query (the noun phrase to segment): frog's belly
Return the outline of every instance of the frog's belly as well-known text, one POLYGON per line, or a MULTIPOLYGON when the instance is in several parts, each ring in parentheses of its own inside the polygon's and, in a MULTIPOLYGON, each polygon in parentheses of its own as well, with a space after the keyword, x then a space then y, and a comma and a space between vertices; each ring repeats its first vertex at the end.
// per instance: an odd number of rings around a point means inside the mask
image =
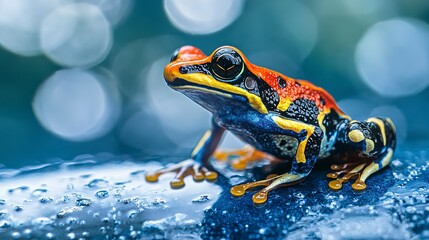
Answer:
POLYGON ((287 135, 269 134, 247 135, 248 134, 243 135, 242 133, 236 133, 232 132, 243 141, 251 145, 257 149, 264 152, 268 153, 279 158, 283 160, 293 160, 296 154, 297 149, 298 145, 298 140, 295 138, 287 135))

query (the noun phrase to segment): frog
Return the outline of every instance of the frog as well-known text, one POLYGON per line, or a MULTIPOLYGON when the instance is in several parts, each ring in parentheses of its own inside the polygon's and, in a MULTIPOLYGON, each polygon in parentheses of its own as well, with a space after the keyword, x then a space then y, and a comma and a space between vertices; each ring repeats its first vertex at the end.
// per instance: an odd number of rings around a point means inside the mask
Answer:
POLYGON ((238 48, 231 46, 219 47, 207 56, 199 48, 192 46, 183 46, 174 51, 164 70, 165 83, 171 88, 181 93, 212 113, 211 129, 205 132, 192 151, 189 159, 158 170, 146 173, 145 177, 148 182, 156 182, 162 174, 175 173, 175 177, 170 182, 171 188, 180 188, 185 185, 184 178, 191 175, 195 181, 213 181, 218 178, 218 174, 209 161, 212 157, 220 161, 233 158, 229 165, 235 170, 243 170, 260 160, 268 160, 268 164, 290 163, 290 169, 282 174, 271 174, 265 179, 243 183, 230 187, 230 193, 234 196, 239 197, 256 188, 251 200, 256 204, 264 204, 272 190, 299 183, 309 176, 318 161, 327 162, 331 170, 326 176, 331 179, 327 185, 333 190, 340 190, 349 180, 355 179, 351 186, 356 191, 366 190, 368 177, 386 167, 390 164, 396 145, 396 129, 391 119, 387 117, 371 117, 365 120, 354 120, 342 111, 332 96, 326 91, 308 81, 291 78, 273 70, 253 64, 249 60, 238 48), (247 144, 242 148, 230 151, 216 149, 227 130, 247 144))

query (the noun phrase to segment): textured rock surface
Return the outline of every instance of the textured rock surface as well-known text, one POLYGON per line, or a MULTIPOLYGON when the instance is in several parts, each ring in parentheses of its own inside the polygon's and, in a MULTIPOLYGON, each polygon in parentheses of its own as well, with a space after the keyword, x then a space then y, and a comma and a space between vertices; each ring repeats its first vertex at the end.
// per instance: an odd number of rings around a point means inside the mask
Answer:
MULTIPOLYGON (((0 193, 0 238, 76 239, 83 238, 151 239, 156 238, 195 239, 242 238, 267 239, 277 238, 304 239, 312 238, 333 239, 350 238, 355 239, 366 238, 407 239, 412 237, 429 238, 429 162, 426 150, 398 150, 391 167, 368 179, 368 189, 361 193, 355 193, 347 183, 342 190, 335 192, 328 189, 327 166, 319 166, 307 180, 295 186, 274 191, 266 204, 255 207, 251 200, 252 191, 239 199, 229 195, 229 187, 234 184, 264 177, 267 173, 267 166, 260 165, 247 172, 234 172, 220 164, 215 165, 223 175, 216 183, 206 182, 195 183, 187 178, 185 189, 171 190, 168 184, 171 174, 161 177, 160 182, 155 184, 145 183, 143 176, 145 171, 158 168, 164 163, 178 161, 177 158, 153 158, 139 159, 105 154, 80 156, 72 161, 60 161, 36 167, 28 167, 18 170, 2 169, 0 175, 2 186, 0 193)), ((283 171, 279 167, 273 171, 283 171)))

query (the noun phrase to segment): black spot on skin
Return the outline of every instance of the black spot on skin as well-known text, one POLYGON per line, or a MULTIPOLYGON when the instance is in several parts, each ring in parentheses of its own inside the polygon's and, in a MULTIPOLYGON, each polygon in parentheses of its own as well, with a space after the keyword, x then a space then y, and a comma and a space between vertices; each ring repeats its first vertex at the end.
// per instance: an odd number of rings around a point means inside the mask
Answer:
POLYGON ((324 98, 322 97, 320 97, 319 100, 322 105, 326 105, 326 102, 324 98))
POLYGON ((301 98, 292 102, 289 107, 286 111, 281 113, 281 115, 290 118, 298 120, 303 122, 308 123, 315 125, 317 125, 317 117, 319 113, 319 110, 315 102, 307 99, 301 98))
POLYGON ((299 82, 295 81, 295 83, 297 86, 301 86, 301 84, 299 82))
POLYGON ((277 80, 278 78, 278 83, 281 88, 285 88, 287 86, 287 82, 280 76, 278 76, 277 80))
POLYGON ((279 144, 279 146, 283 146, 287 143, 286 142, 285 140, 281 140, 279 144))

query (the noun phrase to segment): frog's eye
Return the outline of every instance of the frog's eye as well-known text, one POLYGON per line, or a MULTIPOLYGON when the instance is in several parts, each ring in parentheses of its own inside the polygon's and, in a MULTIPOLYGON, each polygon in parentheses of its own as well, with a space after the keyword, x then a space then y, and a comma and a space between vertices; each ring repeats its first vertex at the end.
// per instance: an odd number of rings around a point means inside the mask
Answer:
POLYGON ((243 61, 241 57, 237 52, 230 48, 222 48, 214 53, 211 64, 212 64, 212 70, 214 74, 219 80, 227 82, 234 79, 238 76, 243 72, 244 66, 243 61))

